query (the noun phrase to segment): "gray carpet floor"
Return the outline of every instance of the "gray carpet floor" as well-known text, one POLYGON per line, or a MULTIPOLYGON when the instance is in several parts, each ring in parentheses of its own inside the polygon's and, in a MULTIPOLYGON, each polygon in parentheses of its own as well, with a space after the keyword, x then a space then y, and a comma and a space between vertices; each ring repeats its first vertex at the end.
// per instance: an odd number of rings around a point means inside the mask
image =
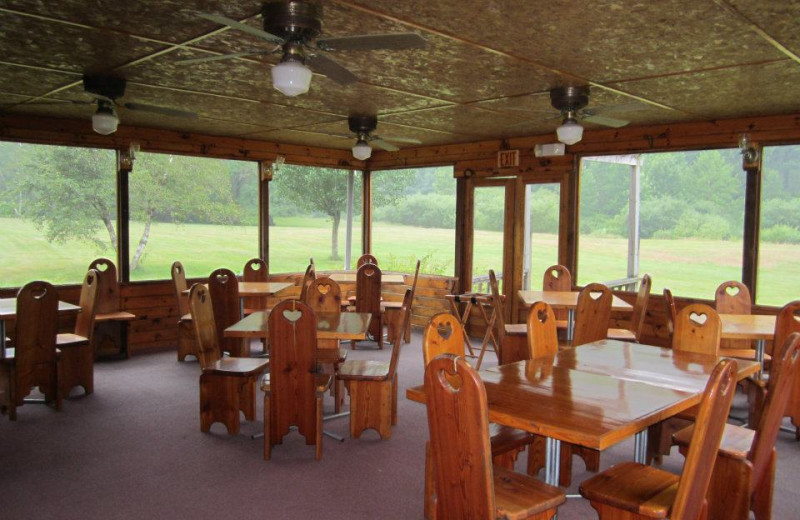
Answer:
MULTIPOLYGON (((262 442, 249 436, 263 430, 262 422, 243 422, 241 434, 229 437, 220 423, 213 426, 210 435, 199 431, 197 362, 178 363, 173 352, 138 356, 126 361, 106 361, 96 364, 95 394, 66 400, 61 414, 43 405, 27 404, 19 409, 17 422, 0 417, 0 519, 19 519, 236 518, 421 519, 424 457, 427 426, 424 406, 405 399, 405 388, 422 383, 421 335, 416 331, 401 355, 399 421, 390 440, 381 441, 376 432, 368 431, 359 440, 348 438, 348 418, 325 422, 325 428, 347 438, 341 443, 325 437, 322 461, 314 461, 314 449, 293 433, 274 449, 271 462, 262 461, 262 442)), ((800 447, 793 434, 781 433, 778 442, 779 457, 775 488, 775 519, 797 519, 800 502, 800 447)), ((584 499, 571 499, 558 511, 561 520, 597 518, 584 499)), ((632 439, 602 453, 602 467, 633 458, 632 439)), ((388 359, 390 349, 379 350, 350 351, 350 358, 388 359)), ((579 459, 575 459, 572 493, 588 475, 579 459)), ((675 448, 663 467, 679 473, 683 460, 675 448)), ((743 401, 737 398, 737 413, 744 413, 743 401)), ((493 354, 489 354, 486 367, 496 362, 493 354)), ((326 400, 326 413, 332 412, 332 401, 326 400)), ((518 469, 523 471, 524 455, 518 461, 518 469)))

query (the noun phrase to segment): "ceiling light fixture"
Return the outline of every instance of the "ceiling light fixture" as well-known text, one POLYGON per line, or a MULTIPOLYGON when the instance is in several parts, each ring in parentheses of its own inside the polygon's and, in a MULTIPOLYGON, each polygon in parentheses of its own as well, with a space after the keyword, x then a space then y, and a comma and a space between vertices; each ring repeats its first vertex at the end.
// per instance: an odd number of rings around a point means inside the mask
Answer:
POLYGON ((275 89, 290 97, 294 97, 308 92, 312 76, 312 72, 305 64, 305 56, 302 45, 297 42, 289 41, 283 45, 284 54, 279 64, 274 66, 271 70, 272 81, 275 89))
POLYGON ((92 117, 92 122, 93 130, 102 135, 109 135, 114 133, 117 129, 119 121, 118 117, 117 117, 112 103, 98 98, 98 108, 96 113, 92 117))
POLYGON ((367 143, 365 139, 359 137, 359 138, 355 146, 352 147, 352 152, 355 159, 362 160, 366 160, 370 158, 372 150, 371 146, 367 143))
POLYGON ((569 145, 575 144, 581 140, 583 135, 583 128, 577 121, 574 111, 568 110, 565 115, 563 122, 557 129, 558 140, 562 143, 569 145))

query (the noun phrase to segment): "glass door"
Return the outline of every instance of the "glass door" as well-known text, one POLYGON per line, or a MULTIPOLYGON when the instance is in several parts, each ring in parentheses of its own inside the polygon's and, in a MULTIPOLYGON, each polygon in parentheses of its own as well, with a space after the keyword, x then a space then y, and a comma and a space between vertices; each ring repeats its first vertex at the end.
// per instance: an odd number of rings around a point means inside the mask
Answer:
POLYGON ((561 192, 561 183, 556 182, 523 184, 524 193, 523 232, 524 240, 522 264, 523 269, 522 289, 527 290, 541 290, 543 272, 550 266, 559 263, 559 227, 561 192))
POLYGON ((506 268, 504 251, 509 251, 506 245, 509 241, 506 232, 508 201, 513 201, 513 184, 505 181, 476 185, 473 192, 474 202, 472 252, 472 279, 471 292, 489 293, 488 278, 488 273, 490 269, 494 270, 502 293, 504 272, 506 268))

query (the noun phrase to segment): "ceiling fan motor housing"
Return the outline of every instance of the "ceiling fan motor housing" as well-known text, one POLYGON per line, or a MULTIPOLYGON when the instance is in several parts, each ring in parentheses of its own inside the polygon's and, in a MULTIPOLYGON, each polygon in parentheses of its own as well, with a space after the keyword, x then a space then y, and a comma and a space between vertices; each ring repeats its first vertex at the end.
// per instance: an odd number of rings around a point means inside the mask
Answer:
POLYGON ((83 82, 84 90, 92 94, 114 100, 124 96, 126 85, 126 80, 118 77, 101 75, 83 75, 83 82))
POLYGON ((263 26, 266 32, 279 36, 288 42, 305 42, 315 39, 322 31, 322 6, 314 3, 298 1, 278 1, 264 4, 262 8, 263 26))
POLYGON ((579 87, 571 86, 565 86, 552 89, 550 92, 551 104, 554 108, 562 112, 573 112, 582 109, 588 104, 589 96, 589 86, 583 86, 579 87))
POLYGON ((348 121, 349 129, 354 133, 360 136, 363 135, 367 135, 377 127, 377 116, 356 115, 348 117, 348 121))

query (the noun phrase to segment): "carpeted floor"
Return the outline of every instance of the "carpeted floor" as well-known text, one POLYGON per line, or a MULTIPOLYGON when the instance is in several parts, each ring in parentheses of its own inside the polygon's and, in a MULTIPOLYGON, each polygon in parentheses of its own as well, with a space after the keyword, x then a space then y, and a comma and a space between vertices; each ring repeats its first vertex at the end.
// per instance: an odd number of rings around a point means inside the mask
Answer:
MULTIPOLYGON (((66 400, 61 414, 43 405, 27 404, 19 409, 16 423, 0 417, 0 518, 6 519, 245 518, 405 519, 422 518, 422 483, 427 426, 424 407, 404 399, 404 388, 422 383, 421 335, 415 332, 401 355, 399 421, 390 440, 382 442, 374 431, 341 443, 325 437, 322 461, 314 461, 314 450, 294 434, 274 448, 271 462, 262 461, 262 442, 249 436, 262 430, 262 422, 243 422, 241 435, 229 436, 220 424, 213 425, 211 434, 200 433, 198 405, 198 365, 194 362, 178 363, 173 352, 139 356, 129 360, 97 363, 94 395, 66 400)), ((800 495, 800 447, 793 434, 781 433, 778 443, 779 459, 776 480, 775 519, 796 519, 800 495)), ((560 520, 597 518, 583 499, 570 499, 559 511, 560 520)), ((602 467, 632 458, 632 440, 603 453, 602 467)), ((350 352, 351 358, 389 359, 390 349, 357 351, 350 352)), ((348 437, 348 418, 325 422, 326 430, 348 437)), ((586 476, 582 462, 576 459, 572 492, 586 476)), ((682 460, 675 448, 664 467, 679 472, 682 460)), ((325 413, 331 412, 332 402, 328 400, 325 413)), ((522 469, 525 456, 521 457, 517 468, 522 469)))

